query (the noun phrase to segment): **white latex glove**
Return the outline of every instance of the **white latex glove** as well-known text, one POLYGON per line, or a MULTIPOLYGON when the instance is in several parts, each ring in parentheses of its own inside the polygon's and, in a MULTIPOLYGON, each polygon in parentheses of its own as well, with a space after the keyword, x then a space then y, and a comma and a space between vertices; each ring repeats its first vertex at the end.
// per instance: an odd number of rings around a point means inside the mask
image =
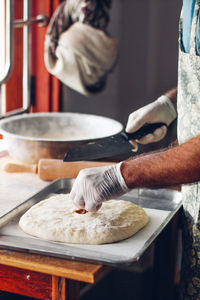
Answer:
POLYGON ((121 163, 110 166, 93 168, 85 169, 80 171, 73 185, 70 195, 70 197, 78 208, 83 208, 90 212, 94 212, 98 210, 101 206, 104 201, 112 199, 117 197, 129 191, 127 186, 121 173, 120 168, 121 163))
MULTIPOLYGON (((168 127, 175 119, 177 114, 175 109, 171 101, 167 96, 164 95, 160 97, 155 101, 149 104, 130 114, 128 120, 126 127, 126 132, 131 133, 135 132, 136 131, 141 128, 144 124, 149 123, 155 123, 162 122, 166 124, 168 127)), ((139 140, 137 140, 138 143, 145 144, 156 142, 157 142, 164 138, 167 132, 167 128, 166 126, 162 126, 154 131, 153 134, 148 134, 139 140)))

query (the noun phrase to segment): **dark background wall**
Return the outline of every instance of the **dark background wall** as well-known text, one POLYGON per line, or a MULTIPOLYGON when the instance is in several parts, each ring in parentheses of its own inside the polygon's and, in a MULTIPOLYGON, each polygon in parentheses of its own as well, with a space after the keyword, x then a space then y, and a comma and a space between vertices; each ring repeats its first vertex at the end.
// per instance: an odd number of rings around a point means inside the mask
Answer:
POLYGON ((114 71, 110 76, 105 90, 97 95, 88 97, 81 95, 65 86, 63 88, 62 110, 67 111, 98 114, 117 119, 125 125, 129 114, 133 111, 154 100, 160 95, 172 87, 176 86, 177 80, 178 40, 178 23, 182 0, 113 0, 109 29, 113 36, 118 37, 120 44, 120 54, 118 63, 114 71))

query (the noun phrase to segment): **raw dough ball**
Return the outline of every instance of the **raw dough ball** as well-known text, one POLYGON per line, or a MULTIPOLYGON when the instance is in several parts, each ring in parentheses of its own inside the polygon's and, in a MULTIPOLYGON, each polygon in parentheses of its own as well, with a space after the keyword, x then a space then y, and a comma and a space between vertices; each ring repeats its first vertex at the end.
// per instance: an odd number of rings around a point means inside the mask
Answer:
POLYGON ((82 214, 76 212, 77 208, 66 194, 58 194, 60 195, 53 196, 36 204, 27 211, 20 219, 19 224, 22 230, 26 233, 42 239, 60 242, 82 244, 100 244, 116 242, 130 237, 147 224, 148 220, 148 217, 145 211, 140 207, 131 202, 120 200, 112 200, 104 202, 99 211, 95 212, 89 212, 82 214))

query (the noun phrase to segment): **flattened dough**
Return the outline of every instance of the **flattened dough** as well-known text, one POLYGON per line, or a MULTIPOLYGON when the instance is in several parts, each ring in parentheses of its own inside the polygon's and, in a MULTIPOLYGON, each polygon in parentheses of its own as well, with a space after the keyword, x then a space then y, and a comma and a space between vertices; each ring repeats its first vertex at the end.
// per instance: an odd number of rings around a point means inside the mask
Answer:
POLYGON ((95 212, 89 212, 82 214, 75 212, 76 208, 70 199, 67 194, 58 194, 60 195, 53 196, 34 205, 22 216, 19 222, 19 225, 24 232, 31 235, 42 239, 60 242, 82 244, 100 244, 116 242, 130 237, 147 224, 148 220, 148 217, 145 211, 140 207, 130 202, 119 200, 112 200, 104 202, 99 211, 95 212))

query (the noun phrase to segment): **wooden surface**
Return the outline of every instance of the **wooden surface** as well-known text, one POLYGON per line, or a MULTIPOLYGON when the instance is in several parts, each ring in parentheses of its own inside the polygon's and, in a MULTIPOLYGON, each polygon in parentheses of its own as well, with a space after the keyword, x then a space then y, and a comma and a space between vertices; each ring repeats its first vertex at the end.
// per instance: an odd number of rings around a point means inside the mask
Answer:
POLYGON ((0 264, 10 266, 27 270, 34 271, 42 273, 49 274, 56 276, 89 283, 94 283, 104 274, 108 272, 110 268, 105 266, 92 264, 66 260, 47 256, 42 256, 34 254, 28 254, 12 251, 0 250, 0 264))
POLYGON ((33 297, 41 299, 51 299, 52 291, 52 279, 51 275, 41 274, 27 270, 19 269, 12 267, 8 267, 4 265, 0 265, 0 290, 3 291, 10 292, 26 296, 33 297))
POLYGON ((3 291, 9 292, 39 299, 50 300, 78 300, 80 297, 80 282, 63 278, 64 277, 56 277, 58 276, 44 274, 28 270, 25 270, 8 266, 0 265, 0 290, 3 291))
POLYGON ((80 300, 80 282, 90 283, 94 283, 103 276, 109 272, 110 268, 104 266, 78 262, 33 254, 16 252, 14 251, 0 250, 0 290, 30 297, 47 300, 80 300))

